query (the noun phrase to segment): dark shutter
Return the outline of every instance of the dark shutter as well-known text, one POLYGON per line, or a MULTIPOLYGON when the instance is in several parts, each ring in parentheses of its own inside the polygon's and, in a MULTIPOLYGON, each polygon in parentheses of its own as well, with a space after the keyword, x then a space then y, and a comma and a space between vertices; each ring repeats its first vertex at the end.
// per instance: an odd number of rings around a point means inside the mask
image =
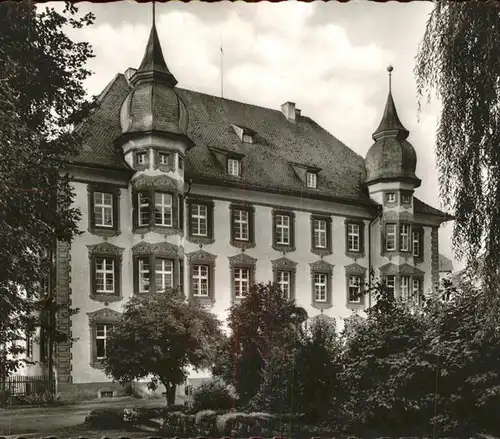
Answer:
POLYGON ((273 212, 272 215, 272 242, 275 247, 277 244, 277 236, 276 232, 277 226, 277 217, 278 213, 277 212, 273 212))
POLYGON ((365 224, 364 222, 360 222, 359 225, 359 230, 360 236, 359 238, 360 242, 359 249, 360 253, 364 253, 365 249, 365 224))
POLYGON ((138 227, 138 217, 139 213, 138 206, 138 192, 134 190, 133 189, 132 194, 133 222, 133 227, 134 229, 138 227))
POLYGON ((290 220, 290 232, 289 230, 290 236, 290 247, 295 247, 295 216, 294 214, 290 214, 289 216, 290 220))
POLYGON ((178 200, 179 224, 178 226, 180 230, 184 231, 184 201, 182 195, 179 194, 178 196, 178 200))
POLYGON ((91 289, 91 293, 92 295, 96 295, 97 291, 96 284, 96 255, 92 255, 90 259, 90 275, 91 289))

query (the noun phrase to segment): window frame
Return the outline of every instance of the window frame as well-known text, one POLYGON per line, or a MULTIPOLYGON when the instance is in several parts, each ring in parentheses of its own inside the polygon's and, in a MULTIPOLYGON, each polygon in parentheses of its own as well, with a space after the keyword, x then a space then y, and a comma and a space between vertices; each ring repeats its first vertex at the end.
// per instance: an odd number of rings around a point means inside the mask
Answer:
POLYGON ((345 270, 346 300, 346 304, 347 308, 356 310, 363 309, 365 305, 365 296, 370 293, 365 289, 365 285, 367 273, 368 269, 354 262, 354 263, 345 266, 345 270), (359 287, 361 292, 365 292, 359 298, 359 300, 355 302, 351 301, 350 290, 350 276, 355 276, 359 278, 360 282, 359 287))
POLYGON ((324 256, 332 254, 332 229, 331 231, 332 224, 332 220, 331 216, 311 215, 310 221, 311 233, 311 252, 315 254, 320 256, 324 256), (315 221, 325 221, 326 225, 326 247, 316 247, 315 232, 315 221))
POLYGON ((388 191, 384 192, 384 205, 388 206, 389 207, 393 207, 397 205, 398 199, 398 192, 396 191, 388 191))
POLYGON ((242 166, 241 159, 239 158, 228 156, 227 158, 226 171, 228 175, 232 177, 241 178, 242 174, 242 166), (236 162, 237 166, 237 174, 233 174, 231 171, 235 168, 232 168, 231 164, 235 164, 236 162))
POLYGON ((365 253, 365 223, 363 220, 347 219, 345 221, 345 252, 346 256, 350 257, 355 259, 364 257, 365 253), (358 241, 359 249, 357 250, 351 249, 349 245, 349 239, 351 235, 349 228, 352 226, 358 226, 358 241))
POLYGON ((229 217, 230 223, 230 244, 236 248, 245 249, 251 248, 255 247, 255 209, 252 205, 244 204, 238 204, 234 203, 229 205, 230 213, 229 217), (243 211, 247 212, 248 224, 248 240, 237 240, 235 237, 235 213, 238 211, 243 211))
POLYGON ((90 299, 100 302, 116 302, 122 300, 122 260, 124 249, 116 246, 107 242, 103 242, 95 245, 87 245, 89 260, 89 271, 90 277, 89 281, 90 299), (97 289, 97 260, 100 259, 112 260, 114 264, 114 289, 113 293, 109 293, 99 292, 97 289))
POLYGON ((282 257, 275 260, 271 261, 272 266, 273 278, 274 283, 278 284, 279 272, 290 272, 290 296, 289 300, 295 300, 296 294, 296 271, 297 263, 291 260, 286 257, 282 257))
POLYGON ((385 222, 384 225, 384 244, 383 248, 384 252, 392 253, 397 252, 398 246, 398 223, 396 222, 385 222), (392 236, 394 244, 392 248, 388 248, 389 236, 392 236), (391 226, 394 228, 394 232, 389 234, 388 229, 389 226, 391 226))
POLYGON ((200 249, 186 255, 189 266, 189 297, 198 301, 214 303, 215 301, 215 274, 216 260, 217 256, 200 249), (194 269, 197 266, 208 266, 208 296, 194 295, 194 281, 193 283, 194 269))
POLYGON ((306 187, 309 189, 317 189, 318 187, 318 174, 319 173, 308 170, 306 172, 306 187))
POLYGON ((187 198, 186 202, 188 210, 188 221, 187 228, 188 226, 187 240, 193 243, 207 245, 212 243, 215 241, 214 230, 214 201, 200 198, 192 197, 191 198, 187 198), (193 215, 193 205, 205 206, 207 210, 207 236, 193 235, 192 221, 193 215))
POLYGON ((414 259, 414 263, 419 263, 423 262, 424 258, 424 247, 425 231, 423 226, 415 224, 413 224, 411 230, 411 253, 414 259), (414 234, 417 234, 418 238, 418 242, 419 250, 418 254, 415 254, 414 249, 414 234))
POLYGON ((411 253, 411 247, 410 242, 411 244, 412 233, 411 224, 406 222, 400 221, 398 224, 398 235, 399 233, 398 240, 399 242, 397 248, 399 248, 399 252, 404 253, 411 253), (403 228, 406 228, 407 231, 406 234, 403 234, 403 228), (406 244, 406 248, 407 249, 403 248, 403 244, 406 244))
POLYGON ((153 200, 154 207, 154 226, 159 227, 172 228, 174 223, 174 194, 168 192, 158 191, 154 191, 154 202, 153 200), (158 224, 157 219, 158 207, 161 207, 161 215, 163 221, 165 213, 164 210, 170 210, 170 224, 158 224), (164 204, 164 196, 168 196, 170 200, 170 204, 164 204), (157 196, 161 196, 161 203, 157 203, 157 196), (163 209, 166 207, 168 209, 163 209))
POLYGON ((154 157, 154 164, 153 169, 159 170, 163 172, 174 172, 176 169, 176 165, 175 161, 176 151, 171 149, 155 148, 153 149, 154 157), (167 154, 168 158, 166 163, 161 163, 161 157, 163 154, 167 154))
POLYGON ((323 260, 320 260, 310 264, 311 290, 311 298, 313 307, 319 309, 327 309, 333 307, 333 295, 332 291, 333 277, 333 270, 334 266, 323 260), (325 301, 318 301, 316 298, 316 275, 326 275, 326 297, 325 301))
POLYGON ((133 152, 133 168, 138 171, 143 171, 149 169, 150 161, 150 153, 149 149, 138 149, 133 152), (143 155, 143 153, 145 157, 145 161, 144 163, 140 163, 139 161, 139 157, 143 155))
POLYGON ((117 236, 121 234, 120 225, 120 200, 121 192, 120 187, 107 184, 87 184, 88 200, 88 232, 97 236, 107 236, 105 237, 117 236), (96 193, 110 194, 112 197, 112 217, 113 223, 112 227, 97 225, 95 221, 95 214, 94 207, 95 209, 94 197, 96 193))
POLYGON ((102 358, 97 358, 97 325, 108 325, 115 327, 122 315, 121 313, 109 308, 102 308, 96 311, 87 313, 90 335, 90 366, 95 369, 103 369, 103 365, 102 358))
POLYGON ((248 292, 250 292, 255 283, 255 279, 256 265, 257 259, 253 258, 248 255, 244 253, 240 253, 239 255, 233 256, 228 257, 230 268, 231 294, 231 303, 238 303, 242 300, 244 296, 239 297, 236 296, 235 285, 235 278, 236 270, 244 269, 248 269, 248 292))
POLYGON ((277 251, 282 252, 290 252, 295 251, 295 212, 282 209, 272 209, 272 248, 277 251), (288 227, 289 243, 277 243, 278 217, 288 217, 288 227))

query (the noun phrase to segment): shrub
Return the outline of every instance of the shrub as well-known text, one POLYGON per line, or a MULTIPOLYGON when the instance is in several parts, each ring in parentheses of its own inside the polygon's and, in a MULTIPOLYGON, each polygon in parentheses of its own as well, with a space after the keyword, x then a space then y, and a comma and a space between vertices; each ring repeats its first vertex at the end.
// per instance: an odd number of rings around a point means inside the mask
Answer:
POLYGON ((214 379, 203 384, 194 391, 192 408, 194 412, 205 410, 229 410, 233 405, 233 397, 227 385, 225 385, 220 379, 214 379))
POLYGON ((85 424, 90 427, 95 427, 101 429, 117 429, 122 428, 127 424, 124 420, 124 410, 116 408, 106 408, 100 409, 92 410, 89 415, 85 419, 85 424))
POLYGON ((216 436, 217 432, 216 425, 217 413, 213 410, 204 410, 199 412, 195 416, 195 421, 196 429, 198 434, 204 436, 209 436, 211 437, 216 436))
POLYGON ((196 435, 195 422, 195 416, 186 414, 181 412, 172 412, 164 414, 164 423, 161 429, 162 434, 173 437, 187 437, 196 435))

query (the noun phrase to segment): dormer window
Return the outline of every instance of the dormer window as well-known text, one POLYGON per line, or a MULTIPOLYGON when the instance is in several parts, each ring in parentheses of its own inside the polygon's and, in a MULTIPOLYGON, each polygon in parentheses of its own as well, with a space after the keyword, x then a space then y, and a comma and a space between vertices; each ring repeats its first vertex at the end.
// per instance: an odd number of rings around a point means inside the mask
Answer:
POLYGON ((241 161, 237 159, 233 158, 228 158, 227 162, 228 174, 232 176, 240 177, 241 175, 241 161))
POLYGON ((317 188, 317 174, 313 172, 307 172, 306 177, 306 183, 308 188, 317 188))
POLYGON ((159 160, 160 164, 164 165, 168 165, 169 163, 169 154, 164 152, 160 152, 159 155, 159 160))
POLYGON ((137 152, 136 155, 136 164, 141 165, 145 165, 147 162, 147 153, 145 152, 137 152))

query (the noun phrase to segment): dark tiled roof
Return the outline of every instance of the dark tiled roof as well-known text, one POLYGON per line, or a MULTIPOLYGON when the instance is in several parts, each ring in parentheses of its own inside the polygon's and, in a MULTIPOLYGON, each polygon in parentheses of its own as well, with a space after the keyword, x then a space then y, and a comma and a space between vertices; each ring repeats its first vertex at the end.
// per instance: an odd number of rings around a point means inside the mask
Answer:
MULTIPOLYGON (((276 192, 301 194, 308 197, 323 196, 374 206, 375 204, 361 187, 365 174, 363 157, 354 152, 308 117, 300 116, 296 122, 289 121, 280 111, 256 106, 183 89, 175 88, 176 92, 187 110, 188 128, 186 134, 196 145, 188 151, 186 159, 186 173, 188 177, 205 179, 217 184, 241 184, 250 189, 271 189, 276 192), (227 175, 226 171, 210 147, 243 154, 242 165, 244 174, 242 180, 227 175), (308 189, 296 173, 291 163, 297 163, 322 169, 318 177, 318 189, 308 189), (242 143, 231 124, 247 128, 255 132, 253 144, 242 143)), ((83 128, 88 129, 89 135, 81 152, 72 162, 93 166, 101 166, 122 169, 131 169, 123 159, 121 148, 114 145, 114 140, 120 136, 120 106, 131 89, 123 74, 118 74, 100 97, 101 104, 85 123, 83 128)), ((445 216, 442 212, 415 199, 415 210, 425 214, 445 216)))

